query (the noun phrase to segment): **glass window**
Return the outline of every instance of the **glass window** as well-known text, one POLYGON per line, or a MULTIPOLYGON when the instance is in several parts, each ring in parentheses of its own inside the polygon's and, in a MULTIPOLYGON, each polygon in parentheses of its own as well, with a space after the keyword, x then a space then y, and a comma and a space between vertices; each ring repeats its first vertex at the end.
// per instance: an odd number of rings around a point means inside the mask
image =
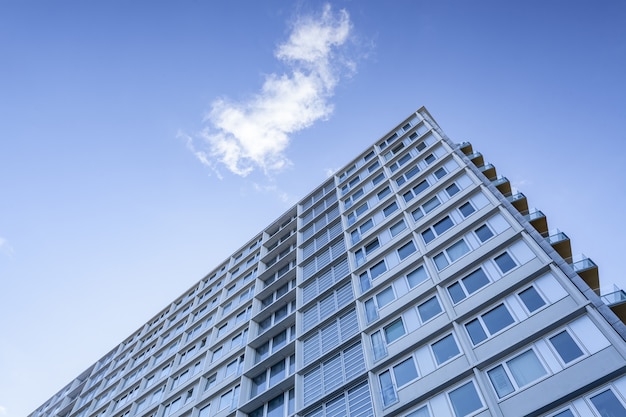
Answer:
POLYGON ((384 212, 385 217, 387 217, 396 210, 397 210, 398 206, 396 202, 393 202, 393 203, 383 209, 383 214, 384 212))
POLYGON ((367 322, 370 323, 378 318, 378 312, 375 304, 373 299, 368 299, 370 300, 365 301, 364 305, 365 307, 367 322))
POLYGON ((485 224, 475 230, 475 232, 478 238, 481 242, 484 242, 488 240, 492 237, 494 236, 494 234, 489 227, 485 224))
POLYGON ((432 344, 431 347, 437 363, 440 365, 452 358, 458 355, 460 352, 457 345, 453 335, 451 334, 432 344))
POLYGON ((384 327, 384 330, 387 343, 391 343, 393 342, 405 334, 405 330, 402 319, 400 318, 390 324, 384 327))
POLYGON ((445 189, 449 196, 451 197, 460 191, 459 187, 455 184, 452 184, 445 189))
POLYGON ((430 417, 430 415, 427 404, 418 409, 406 415, 405 417, 430 417))
POLYGON ((470 202, 467 202, 465 203, 459 207, 459 210, 464 217, 467 217, 476 211, 475 209, 470 202))
POLYGON ((409 286, 412 288, 418 285, 428 279, 428 276, 424 267, 420 266, 408 274, 406 275, 409 286))
POLYGON ((436 158, 435 157, 433 154, 431 154, 424 158, 424 161, 428 164, 430 164, 435 161, 436 158))
POLYGON ((416 252, 416 248, 413 242, 414 241, 409 241, 409 242, 398 249, 398 255, 399 253, 400 260, 404 260, 407 257, 416 252))
POLYGON ((435 196, 425 203, 422 206, 425 212, 428 213, 441 204, 437 196, 435 196))
POLYGON ((529 312, 533 312, 544 306, 546 303, 534 287, 530 287, 523 291, 518 294, 520 298, 528 310, 529 312))
POLYGON ((460 240, 451 246, 446 250, 447 253, 450 258, 451 262, 454 262, 464 255, 469 252, 469 248, 464 240, 460 240))
POLYGON ((406 224, 403 219, 401 221, 392 226, 390 229, 391 236, 394 237, 403 230, 406 229, 406 224))
POLYGON ((381 308, 393 301, 395 297, 393 290, 391 286, 390 286, 385 289, 376 295, 377 303, 378 303, 378 307, 381 308))
POLYGON ((463 417, 468 415, 483 407, 482 402, 472 381, 471 381, 451 391, 448 395, 456 417, 463 417))
POLYGON ((425 243, 427 244, 433 240, 435 239, 435 235, 433 231, 429 228, 422 232, 422 236, 425 243))
POLYGON ((626 415, 626 409, 613 392, 609 389, 589 398, 593 405, 595 407, 602 417, 618 417, 626 415))
POLYGON ((570 409, 566 409, 550 417, 575 417, 571 410, 570 409))
POLYGON ((518 387, 523 387, 533 382, 546 374, 546 371, 533 350, 529 350, 506 362, 507 365, 518 387))
POLYGON ((379 379, 381 386, 381 390, 383 401, 384 406, 387 406, 398 400, 397 399, 397 396, 394 388, 390 372, 386 371, 379 375, 379 379))
POLYGON ((375 265, 370 269, 371 279, 374 279, 386 271, 386 266, 384 262, 385 261, 381 261, 375 265))
POLYGON ((465 277, 461 280, 465 288, 469 294, 471 294, 477 291, 483 287, 489 284, 489 279, 485 273, 482 269, 478 269, 465 277))
POLYGON ((568 363, 578 358, 584 354, 578 345, 567 331, 563 331, 558 334, 554 336, 549 338, 550 342, 558 353, 564 363, 568 363))
POLYGON ((442 168, 437 169, 434 173, 435 176, 439 179, 440 179, 446 175, 447 173, 445 169, 446 168, 440 167, 442 168))
POLYGON ((502 365, 500 365, 495 368, 487 372, 495 391, 499 398, 503 398, 503 397, 512 393, 515 389, 513 386, 502 365))
POLYGON ((414 363, 413 358, 409 358, 404 361, 393 367, 393 369, 397 387, 400 387, 417 378, 418 376, 417 370, 414 363))
POLYGON ((452 300, 455 304, 461 301, 466 298, 466 295, 462 288, 460 283, 458 282, 455 283, 448 287, 448 291, 452 300))
POLYGON ((441 220, 433 225, 433 227, 435 231, 438 235, 440 235, 449 229, 455 224, 453 222, 448 215, 441 220))
POLYGON ((440 305, 436 296, 434 296, 428 300, 418 306, 418 311, 420 318, 423 323, 429 320, 437 315, 443 311, 440 305))
POLYGON ((504 304, 500 304, 500 305, 488 312, 482 315, 482 318, 487 328, 491 334, 494 334, 515 322, 513 318, 504 304))
POLYGON ((487 335, 484 330, 478 319, 474 319, 466 324, 465 326, 471 339, 473 344, 475 345, 486 339, 487 339, 487 335))
POLYGON ((503 253, 495 258, 494 259, 496 263, 504 275, 506 273, 517 266, 515 262, 510 255, 506 252, 503 253))

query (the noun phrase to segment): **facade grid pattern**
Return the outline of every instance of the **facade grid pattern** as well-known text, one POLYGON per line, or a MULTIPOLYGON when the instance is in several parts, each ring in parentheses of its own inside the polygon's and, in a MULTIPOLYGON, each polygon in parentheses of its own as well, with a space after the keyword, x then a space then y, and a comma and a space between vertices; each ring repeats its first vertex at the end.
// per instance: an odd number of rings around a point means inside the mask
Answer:
POLYGON ((593 284, 576 264, 593 265, 590 260, 573 261, 560 253, 562 241, 537 230, 535 212, 529 212, 523 194, 511 192, 506 178, 496 176, 493 165, 485 164, 469 143, 453 144, 425 109, 421 108, 285 213, 177 299, 37 409, 29 417, 169 417, 408 416, 412 417, 517 416, 626 416, 626 347, 624 326, 588 287, 593 284))

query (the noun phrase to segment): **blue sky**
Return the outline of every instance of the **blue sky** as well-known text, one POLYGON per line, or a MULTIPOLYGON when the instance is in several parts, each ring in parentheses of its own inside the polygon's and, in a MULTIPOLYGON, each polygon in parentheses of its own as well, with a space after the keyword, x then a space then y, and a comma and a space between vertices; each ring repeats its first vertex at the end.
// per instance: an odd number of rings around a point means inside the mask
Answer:
POLYGON ((599 264, 602 285, 626 287, 621 265, 626 176, 626 80, 626 3, 619 1, 400 1, 386 2, 182 1, 59 1, 27 1, 0 2, 0 392, 0 416, 20 417, 28 414, 150 318, 317 185, 418 108, 424 104, 454 142, 469 141, 538 208, 547 214, 550 227, 558 227, 572 238, 573 253, 583 252, 599 264))

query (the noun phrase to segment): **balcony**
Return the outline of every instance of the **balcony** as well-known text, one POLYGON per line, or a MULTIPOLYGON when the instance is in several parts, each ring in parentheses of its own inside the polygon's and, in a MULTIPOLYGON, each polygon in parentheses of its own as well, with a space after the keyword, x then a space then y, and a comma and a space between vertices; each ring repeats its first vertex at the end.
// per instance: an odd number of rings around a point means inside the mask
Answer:
POLYGON ((496 169, 494 165, 490 163, 488 163, 480 168, 480 170, 487 178, 487 179, 491 180, 497 177, 496 169))
POLYGON ((467 155, 468 157, 476 167, 480 168, 480 167, 484 166, 484 159, 481 153, 480 152, 477 152, 467 155))
POLYGON ((597 290, 600 286, 598 268, 596 264, 592 260, 588 258, 581 254, 581 259, 578 260, 571 263, 571 265, 574 270, 585 282, 590 288, 595 289, 594 291, 599 294, 599 290, 597 290))
POLYGON ((508 196, 506 196, 507 200, 522 214, 524 213, 528 213, 528 206, 526 197, 523 193, 517 192, 516 193, 508 196))
POLYGON ((492 180, 492 184, 504 195, 511 195, 512 191, 510 183, 508 179, 508 178, 501 176, 503 177, 497 177, 492 180))
POLYGON ((569 237, 564 233, 557 229, 544 235, 546 239, 551 245, 559 254, 564 260, 572 259, 571 245, 569 237))
POLYGON ((473 151, 471 143, 466 141, 467 142, 463 142, 458 145, 459 149, 466 155, 472 154, 473 152, 473 151))
POLYGON ((547 218, 541 210, 534 209, 524 216, 527 221, 543 236, 547 236, 548 230, 547 218))
POLYGON ((614 312, 623 323, 626 323, 626 292, 623 290, 618 290, 601 296, 602 301, 614 312))

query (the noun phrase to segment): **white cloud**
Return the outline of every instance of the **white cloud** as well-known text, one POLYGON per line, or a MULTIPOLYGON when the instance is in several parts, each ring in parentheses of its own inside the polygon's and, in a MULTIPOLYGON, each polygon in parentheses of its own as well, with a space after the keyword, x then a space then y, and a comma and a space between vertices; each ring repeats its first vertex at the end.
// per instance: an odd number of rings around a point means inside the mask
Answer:
MULTIPOLYGON (((12 256, 14 252, 13 248, 12 247, 5 238, 1 237, 0 238, 0 252, 1 252, 7 255, 12 256)), ((0 405, 0 417, 2 414, 2 408, 0 405)))
POLYGON ((347 41, 351 31, 351 25, 348 13, 344 10, 334 13, 327 4, 319 16, 304 16, 296 19, 288 40, 277 47, 275 57, 287 64, 288 72, 281 74, 271 74, 266 77, 260 92, 247 101, 235 102, 223 98, 214 101, 205 121, 209 124, 199 135, 207 145, 207 150, 198 150, 190 139, 187 145, 201 162, 217 172, 217 166, 221 164, 237 175, 246 176, 259 167, 265 174, 283 170, 292 164, 284 153, 290 142, 290 135, 310 126, 316 121, 328 118, 333 111, 333 107, 329 100, 344 70, 353 71, 355 66, 343 57, 341 48, 347 41))

